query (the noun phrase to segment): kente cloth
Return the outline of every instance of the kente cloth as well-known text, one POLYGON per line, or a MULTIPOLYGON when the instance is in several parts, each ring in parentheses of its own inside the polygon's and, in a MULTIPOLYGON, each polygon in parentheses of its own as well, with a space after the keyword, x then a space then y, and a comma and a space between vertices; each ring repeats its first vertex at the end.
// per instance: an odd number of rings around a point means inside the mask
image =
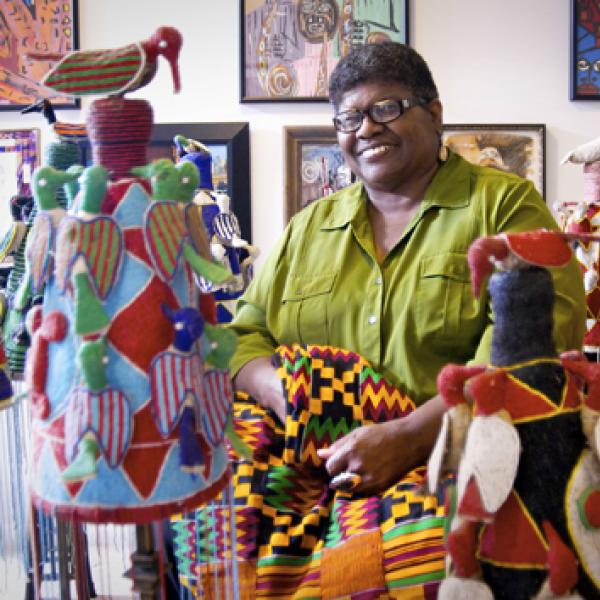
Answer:
POLYGON ((285 428, 275 415, 246 394, 238 393, 234 406, 235 429, 253 450, 253 460, 235 458, 233 481, 233 516, 227 503, 217 500, 213 506, 175 517, 172 522, 180 581, 198 598, 223 597, 231 573, 235 571, 240 598, 392 598, 435 599, 440 580, 444 577, 444 553, 443 541, 445 484, 441 486, 437 496, 427 495, 424 489, 424 466, 407 473, 401 480, 379 495, 365 495, 329 488, 330 478, 316 452, 359 426, 406 417, 416 407, 410 398, 372 369, 367 360, 352 352, 327 346, 297 345, 279 347, 273 357, 287 399, 285 428), (233 533, 237 541, 234 556, 227 544, 233 533))

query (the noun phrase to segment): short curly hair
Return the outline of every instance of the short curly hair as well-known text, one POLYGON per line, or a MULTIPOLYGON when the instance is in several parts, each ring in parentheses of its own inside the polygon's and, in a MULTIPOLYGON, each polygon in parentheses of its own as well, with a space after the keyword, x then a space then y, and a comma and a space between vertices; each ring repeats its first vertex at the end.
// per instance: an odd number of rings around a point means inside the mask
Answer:
POLYGON ((428 65, 419 53, 410 47, 396 42, 385 42, 383 43, 365 44, 354 49, 339 61, 332 73, 329 82, 329 96, 331 104, 335 107, 339 106, 344 94, 359 85, 369 82, 391 82, 400 84, 410 89, 415 96, 423 98, 428 101, 438 97, 438 92, 428 65))

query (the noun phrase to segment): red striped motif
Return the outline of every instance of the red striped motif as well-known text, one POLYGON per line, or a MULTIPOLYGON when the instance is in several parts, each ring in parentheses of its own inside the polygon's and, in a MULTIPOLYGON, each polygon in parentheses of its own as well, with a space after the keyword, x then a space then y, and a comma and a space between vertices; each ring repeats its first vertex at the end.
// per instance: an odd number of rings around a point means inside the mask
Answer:
POLYGON ((67 458, 71 461, 76 453, 78 443, 87 432, 92 432, 97 439, 105 459, 111 468, 116 468, 122 461, 127 451, 132 432, 132 417, 129 403, 125 395, 117 389, 107 388, 98 392, 83 388, 75 388, 69 397, 65 420, 65 449, 67 458))
POLYGON ((212 445, 215 446, 219 445, 222 441, 226 424, 233 401, 233 395, 229 371, 211 370, 204 374, 204 409, 202 415, 202 419, 206 435, 212 445))
POLYGON ((172 280, 175 275, 179 265, 186 232, 184 220, 178 205, 174 202, 168 201, 159 201, 152 204, 146 216, 144 229, 145 239, 153 265, 161 279, 168 282, 172 280))

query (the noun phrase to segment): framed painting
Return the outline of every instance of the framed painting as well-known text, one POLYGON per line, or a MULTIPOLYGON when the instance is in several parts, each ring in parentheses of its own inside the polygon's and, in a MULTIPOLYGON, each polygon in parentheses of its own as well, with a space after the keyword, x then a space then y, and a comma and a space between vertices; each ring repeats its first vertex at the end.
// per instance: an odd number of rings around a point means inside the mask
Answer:
POLYGON ((286 222, 297 212, 318 198, 331 194, 354 181, 354 176, 344 161, 342 152, 338 144, 334 128, 327 126, 289 126, 284 128, 285 142, 286 188, 286 203, 285 218, 286 222))
POLYGON ((39 83, 43 77, 56 63, 42 60, 29 60, 26 56, 26 52, 53 53, 64 54, 79 47, 77 0, 46 0, 42 1, 22 0, 12 0, 8 2, 0 2, 0 28, 2 35, 0 58, 0 110, 19 110, 44 98, 50 98, 55 109, 79 108, 80 104, 79 100, 65 96, 59 96, 39 83))
POLYGON ((600 100, 600 2, 596 0, 571 0, 571 33, 570 56, 570 100, 600 100))
POLYGON ((461 125, 443 124, 443 142, 451 149, 473 163, 496 168, 502 171, 514 173, 524 178, 531 179, 543 198, 545 194, 545 124, 523 124, 507 125, 503 124, 461 125))
MULTIPOLYGON (((169 158, 176 162, 176 155, 173 139, 177 133, 201 142, 209 147, 212 157, 212 170, 213 184, 215 191, 227 193, 231 200, 231 209, 236 215, 239 221, 243 239, 251 243, 250 157, 249 134, 249 126, 247 122, 216 122, 212 123, 171 123, 154 125, 148 155, 148 162, 161 158, 169 158)), ((81 143, 84 164, 91 164, 93 155, 88 141, 81 143)))
POLYGON ((285 0, 240 0, 241 50, 241 102, 294 101, 327 101, 329 75, 341 57, 347 54, 353 47, 367 43, 391 40, 408 44, 408 0, 285 0))

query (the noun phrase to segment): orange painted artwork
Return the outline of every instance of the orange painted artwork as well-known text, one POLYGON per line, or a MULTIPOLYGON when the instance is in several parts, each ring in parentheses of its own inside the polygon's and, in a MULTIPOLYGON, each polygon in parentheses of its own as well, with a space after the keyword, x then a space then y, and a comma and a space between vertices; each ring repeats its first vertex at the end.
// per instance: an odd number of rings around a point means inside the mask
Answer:
POLYGON ((51 98, 54 108, 76 108, 80 105, 75 99, 57 94, 39 83, 57 61, 34 59, 27 55, 31 53, 53 56, 63 55, 78 47, 77 0, 46 0, 42 3, 31 0, 1 0, 0 5, 0 110, 18 110, 44 98, 51 98))

